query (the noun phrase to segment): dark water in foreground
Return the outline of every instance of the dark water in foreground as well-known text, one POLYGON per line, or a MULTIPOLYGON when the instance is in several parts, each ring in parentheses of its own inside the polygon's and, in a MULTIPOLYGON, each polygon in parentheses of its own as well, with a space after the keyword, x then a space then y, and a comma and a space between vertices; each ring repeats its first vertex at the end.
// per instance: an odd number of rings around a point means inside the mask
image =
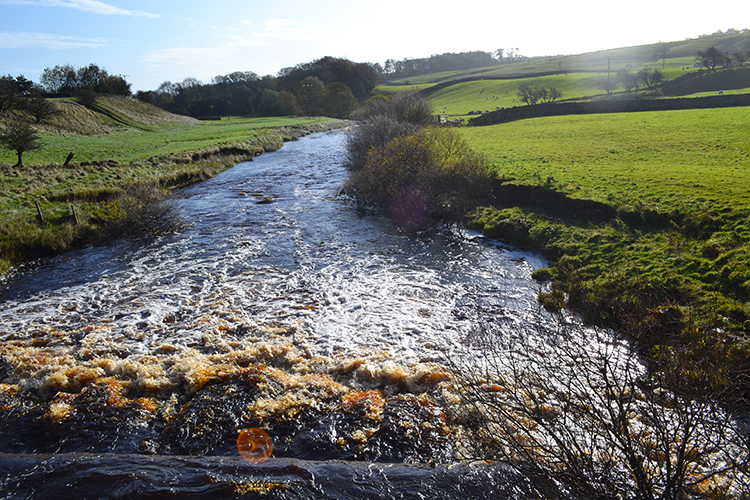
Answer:
POLYGON ((124 498, 256 494, 272 498, 482 498, 492 491, 518 492, 516 478, 497 466, 395 466, 387 463, 450 464, 462 460, 464 420, 451 391, 448 363, 480 320, 511 324, 539 320, 531 271, 539 263, 531 256, 452 228, 421 234, 406 233, 378 215, 357 213, 349 202, 336 196, 347 175, 342 166, 343 132, 310 136, 177 194, 189 228, 147 244, 126 242, 84 249, 19 271, 0 296, 0 453, 0 470, 7 474, 0 487, 21 498, 65 492, 63 496, 124 498), (257 467, 241 461, 234 446, 238 431, 249 426, 265 429, 274 441, 274 459, 257 467))
POLYGON ((0 454, 0 469, 13 477, 0 482, 5 491, 13 492, 11 498, 145 499, 178 498, 266 498, 359 500, 366 499, 430 499, 434 500, 520 498, 554 492, 508 471, 498 464, 437 466, 332 461, 320 462, 278 459, 255 466, 235 457, 208 457, 117 455, 4 456, 0 454))

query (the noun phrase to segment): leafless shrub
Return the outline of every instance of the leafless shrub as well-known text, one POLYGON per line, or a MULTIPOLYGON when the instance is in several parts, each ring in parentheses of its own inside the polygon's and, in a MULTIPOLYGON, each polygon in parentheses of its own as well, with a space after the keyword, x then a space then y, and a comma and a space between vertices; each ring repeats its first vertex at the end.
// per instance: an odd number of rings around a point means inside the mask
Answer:
POLYGON ((477 420, 480 439, 474 453, 481 457, 503 461, 527 475, 546 477, 566 487, 572 497, 634 499, 745 498, 748 490, 748 434, 727 409, 717 404, 718 392, 727 390, 727 380, 694 376, 688 385, 680 383, 687 375, 680 372, 679 355, 662 365, 658 371, 648 371, 626 346, 608 332, 584 328, 579 325, 560 324, 546 332, 529 330, 522 327, 484 327, 473 333, 468 341, 475 354, 456 365, 456 376, 463 381, 462 392, 470 411, 477 420))
POLYGON ((347 141, 347 167, 354 172, 361 169, 367 161, 367 155, 372 148, 380 148, 395 138, 413 134, 431 123, 432 117, 432 110, 430 104, 418 95, 403 93, 389 100, 376 100, 357 112, 354 118, 360 122, 354 132, 347 141))
POLYGON ((162 189, 156 183, 142 183, 132 185, 123 192, 117 200, 118 206, 122 215, 114 229, 115 234, 131 238, 138 238, 157 235, 177 230, 185 224, 174 201, 168 197, 168 192, 162 189))

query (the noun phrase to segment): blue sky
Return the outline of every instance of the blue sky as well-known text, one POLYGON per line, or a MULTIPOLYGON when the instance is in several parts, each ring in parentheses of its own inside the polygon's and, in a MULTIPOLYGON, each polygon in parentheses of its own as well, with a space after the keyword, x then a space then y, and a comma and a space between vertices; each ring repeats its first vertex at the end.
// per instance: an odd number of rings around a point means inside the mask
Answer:
POLYGON ((526 56, 573 54, 632 45, 679 40, 721 30, 750 28, 750 2, 730 0, 710 4, 694 2, 624 0, 619 2, 539 0, 529 2, 497 0, 430 1, 380 0, 373 2, 326 0, 322 1, 188 0, 0 0, 0 74, 23 75, 37 82, 43 68, 68 63, 80 67, 94 62, 112 74, 124 75, 135 90, 155 90, 164 81, 178 82, 189 76, 208 83, 213 76, 249 70, 261 75, 276 74, 280 69, 326 56, 345 57, 357 62, 384 62, 387 58, 424 57, 437 53, 516 48, 526 56))

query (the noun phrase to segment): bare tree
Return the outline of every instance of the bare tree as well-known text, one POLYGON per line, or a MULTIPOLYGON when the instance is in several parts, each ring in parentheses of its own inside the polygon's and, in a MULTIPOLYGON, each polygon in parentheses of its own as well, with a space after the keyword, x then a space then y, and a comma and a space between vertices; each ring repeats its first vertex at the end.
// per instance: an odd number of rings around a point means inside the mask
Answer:
POLYGON ((562 92, 555 87, 550 87, 547 89, 545 89, 545 93, 542 98, 543 102, 553 102, 557 99, 562 97, 562 92))
POLYGON ((562 96, 562 92, 554 87, 547 88, 543 87, 533 87, 525 83, 519 86, 519 95, 522 101, 527 103, 527 105, 534 105, 541 101, 542 102, 552 102, 562 96))
POLYGON ((6 149, 17 152, 18 161, 16 166, 23 167, 22 156, 24 152, 41 149, 43 144, 38 134, 30 124, 23 120, 14 120, 6 122, 4 130, 0 131, 0 144, 6 149))
POLYGON ((623 68, 618 70, 616 76, 616 82, 625 89, 625 91, 629 93, 633 90, 638 90, 638 85, 640 79, 638 73, 631 72, 628 68, 623 68))
POLYGON ((645 68, 638 73, 641 81, 648 89, 653 90, 666 80, 661 70, 655 69, 645 68))
POLYGON ((725 53, 716 47, 712 46, 704 50, 700 50, 696 52, 695 60, 701 63, 701 67, 706 67, 710 72, 715 70, 716 66, 723 65, 725 61, 725 53))
POLYGON ((606 332, 568 324, 544 331, 528 331, 521 327, 484 327, 470 336, 470 345, 476 350, 471 362, 458 366, 457 375, 464 382, 462 391, 480 426, 477 453, 480 457, 501 460, 525 474, 548 478, 566 487, 571 497, 652 500, 675 500, 712 493, 712 498, 748 491, 748 443, 741 427, 728 410, 715 402, 727 385, 709 376, 679 373, 679 357, 666 357, 657 370, 647 370, 626 344, 606 332))
POLYGON ((59 114, 60 112, 59 108, 51 101, 39 96, 34 97, 30 97, 23 100, 23 109, 35 118, 36 123, 40 123, 47 120, 53 116, 59 114))
POLYGON ((599 79, 597 83, 597 87, 607 92, 607 94, 611 94, 615 90, 616 86, 616 80, 608 75, 599 79))

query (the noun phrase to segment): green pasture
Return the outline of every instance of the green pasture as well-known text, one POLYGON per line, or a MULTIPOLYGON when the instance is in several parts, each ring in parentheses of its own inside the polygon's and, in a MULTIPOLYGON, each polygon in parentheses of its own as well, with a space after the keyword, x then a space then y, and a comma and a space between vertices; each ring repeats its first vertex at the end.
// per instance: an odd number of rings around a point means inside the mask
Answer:
POLYGON ((697 358, 727 366, 747 363, 747 352, 739 348, 750 324, 750 149, 750 108, 720 108, 716 109, 568 116, 522 120, 488 127, 467 127, 458 129, 476 151, 486 154, 498 176, 511 184, 532 185, 566 194, 570 198, 591 200, 612 206, 617 212, 615 219, 599 221, 529 206, 509 208, 487 207, 475 212, 473 225, 489 233, 541 251, 551 259, 552 287, 540 297, 545 305, 556 308, 566 303, 586 316, 632 333, 645 350, 661 344, 689 346, 697 358), (664 324, 663 311, 675 311, 670 324, 664 324), (729 332, 740 334, 727 343, 729 332))
MULTIPOLYGON (((645 89, 628 94, 621 88, 616 88, 612 95, 607 95, 599 83, 608 78, 606 71, 601 73, 573 73, 526 78, 495 80, 489 79, 458 83, 436 91, 428 96, 436 113, 444 113, 449 116, 465 116, 472 111, 494 111, 498 108, 504 108, 527 105, 517 96, 520 85, 525 84, 535 87, 554 87, 562 92, 561 100, 627 98, 642 95, 645 89)), ((677 67, 663 70, 666 80, 671 80, 688 73, 697 71, 693 68, 677 67)), ((691 94, 691 97, 715 95, 720 88, 725 94, 750 93, 750 84, 746 89, 726 90, 717 81, 717 91, 710 91, 691 94)), ((614 81, 617 74, 613 71, 608 76, 614 81)))
MULTIPOLYGON (((63 163, 69 152, 75 153, 75 162, 86 162, 110 160, 121 162, 139 161, 162 155, 198 151, 218 145, 253 142, 273 128, 312 124, 327 120, 321 118, 283 117, 256 118, 232 117, 214 121, 187 120, 183 121, 150 123, 146 120, 124 125, 84 109, 78 111, 82 115, 60 127, 43 127, 41 133, 44 149, 24 153, 24 163, 35 164, 63 163)), ((16 163, 15 153, 0 148, 0 163, 16 163)))
POLYGON ((622 68, 637 70, 648 68, 664 70, 668 78, 674 78, 672 71, 682 71, 682 68, 693 68, 696 52, 714 45, 730 53, 745 52, 750 48, 750 34, 739 33, 696 38, 671 42, 661 42, 637 46, 610 49, 574 55, 552 55, 532 57, 522 61, 462 71, 453 71, 421 75, 417 74, 395 78, 389 78, 388 84, 437 83, 465 78, 521 78, 527 75, 558 72, 567 73, 587 72, 606 73, 608 69, 614 72, 622 68))
POLYGON ((102 237, 123 215, 117 201, 137 183, 173 187, 203 180, 255 155, 280 148, 285 140, 292 140, 311 132, 343 126, 344 122, 326 118, 259 118, 233 117, 201 122, 190 118, 171 114, 132 99, 100 98, 95 112, 69 100, 56 100, 60 114, 38 127, 44 149, 24 153, 24 167, 15 167, 16 157, 12 151, 0 150, 0 273, 13 263, 31 257, 58 253, 102 237), (70 151, 74 153, 73 162, 67 167, 62 165, 70 151), (45 220, 37 220, 37 202, 45 220))
POLYGON ((625 207, 648 207, 660 210, 710 208, 715 211, 727 206, 737 210, 750 208, 750 121, 750 107, 697 110, 564 116, 523 120, 489 127, 470 127, 459 129, 475 149, 487 155, 501 176, 513 178, 520 182, 531 183, 553 179, 556 186, 570 195, 625 207))
POLYGON ((471 111, 492 111, 504 107, 525 106, 518 96, 519 86, 523 84, 542 87, 554 87, 563 92, 562 99, 573 99, 596 95, 604 92, 596 86, 602 75, 587 73, 577 73, 566 75, 555 75, 532 78, 525 78, 506 80, 482 80, 467 82, 449 86, 433 93, 428 97, 435 111, 439 113, 444 112, 449 116, 465 116, 471 111))

